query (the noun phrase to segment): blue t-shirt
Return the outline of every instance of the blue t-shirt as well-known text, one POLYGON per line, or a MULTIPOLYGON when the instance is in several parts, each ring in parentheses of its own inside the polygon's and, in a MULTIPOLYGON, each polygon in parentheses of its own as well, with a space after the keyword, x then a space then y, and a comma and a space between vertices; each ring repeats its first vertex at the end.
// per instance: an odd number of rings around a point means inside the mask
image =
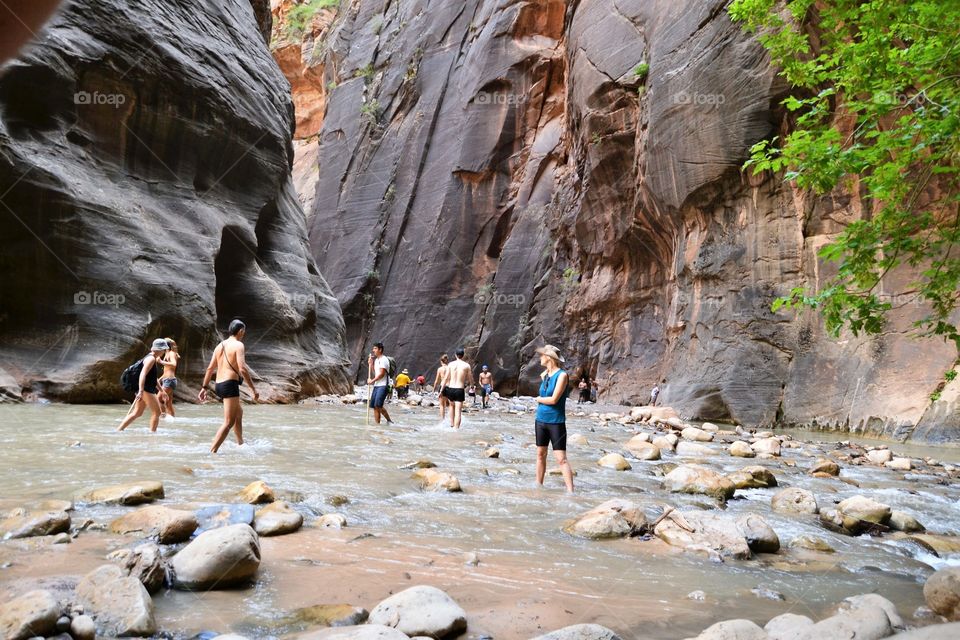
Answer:
MULTIPOLYGON (((566 392, 563 392, 555 405, 547 405, 538 403, 535 419, 540 422, 551 424, 558 424, 565 423, 565 410, 566 392)), ((551 376, 545 378, 542 382, 539 391, 539 397, 552 397, 556 388, 560 374, 565 373, 562 369, 557 371, 551 376)))

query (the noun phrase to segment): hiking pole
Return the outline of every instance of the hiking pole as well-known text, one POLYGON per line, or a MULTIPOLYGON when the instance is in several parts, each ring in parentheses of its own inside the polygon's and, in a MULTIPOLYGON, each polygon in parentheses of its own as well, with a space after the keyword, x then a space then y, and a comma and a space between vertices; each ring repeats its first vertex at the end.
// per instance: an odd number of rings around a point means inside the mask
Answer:
MULTIPOLYGON (((371 391, 369 382, 366 386, 367 390, 366 397, 366 421, 365 423, 368 428, 369 426, 370 404, 370 397, 371 391)), ((368 358, 368 380, 370 379, 370 375, 371 371, 370 366, 370 361, 368 358)))

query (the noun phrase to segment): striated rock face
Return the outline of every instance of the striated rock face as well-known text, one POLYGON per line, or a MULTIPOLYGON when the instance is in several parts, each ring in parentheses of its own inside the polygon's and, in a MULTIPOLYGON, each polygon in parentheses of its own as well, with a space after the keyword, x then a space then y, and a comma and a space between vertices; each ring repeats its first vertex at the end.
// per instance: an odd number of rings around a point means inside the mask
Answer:
MULTIPOLYGON (((359 0, 346 6, 325 35, 323 60, 324 114, 317 141, 303 144, 299 174, 306 189, 317 172, 310 224, 311 250, 346 313, 348 352, 356 363, 372 340, 383 340, 401 364, 421 373, 431 371, 439 354, 465 344, 472 359, 492 365, 500 392, 531 391, 538 380, 534 348, 545 341, 561 345, 573 370, 588 370, 602 382, 606 399, 638 403, 661 380, 661 400, 687 416, 764 425, 782 423, 856 429, 897 437, 909 436, 955 354, 941 342, 913 342, 902 333, 923 310, 899 303, 888 333, 875 338, 830 340, 816 316, 770 312, 771 301, 794 286, 818 284, 832 267, 818 263, 816 251, 862 211, 858 197, 841 193, 817 199, 800 196, 774 176, 745 177, 740 170, 751 144, 773 133, 785 118, 777 108, 782 90, 761 47, 727 19, 727 0, 523 0, 469 0, 455 4, 359 0)), ((890 278, 884 289, 895 295, 907 280, 890 278)), ((307 73, 300 66, 287 74, 295 78, 307 73)), ((936 426, 923 437, 937 439, 936 426)))
POLYGON ((0 396, 36 395, 77 402, 110 400, 120 396, 118 377, 124 367, 143 355, 154 336, 174 336, 184 357, 178 375, 187 382, 178 392, 190 398, 219 335, 233 316, 248 322, 248 360, 268 401, 286 401, 302 395, 348 389, 343 367, 344 326, 339 308, 308 250, 304 216, 291 181, 293 112, 288 85, 266 49, 271 14, 266 0, 155 1, 79 0, 67 4, 34 44, 6 66, 0 78, 0 227, 5 231, 0 270, 0 396))

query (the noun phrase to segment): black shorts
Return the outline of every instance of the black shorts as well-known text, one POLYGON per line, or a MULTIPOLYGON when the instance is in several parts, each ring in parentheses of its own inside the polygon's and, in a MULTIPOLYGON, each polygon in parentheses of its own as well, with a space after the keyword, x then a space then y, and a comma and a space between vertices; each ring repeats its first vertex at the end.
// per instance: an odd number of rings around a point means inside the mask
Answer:
POLYGON ((535 421, 535 428, 536 446, 541 447, 552 445, 554 451, 566 451, 566 439, 567 437, 565 423, 546 423, 539 421, 535 421))
POLYGON ((239 380, 227 380, 225 381, 216 383, 215 388, 216 395, 223 399, 236 397, 240 397, 239 384, 239 380))
POLYGON ((465 390, 462 388, 455 388, 445 387, 442 393, 446 398, 452 402, 465 402, 465 390))

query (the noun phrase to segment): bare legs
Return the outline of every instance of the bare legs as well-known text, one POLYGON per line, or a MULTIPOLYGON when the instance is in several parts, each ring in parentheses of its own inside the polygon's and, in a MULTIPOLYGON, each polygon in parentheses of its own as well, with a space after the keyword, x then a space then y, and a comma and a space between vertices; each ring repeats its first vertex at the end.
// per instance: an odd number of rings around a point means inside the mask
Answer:
POLYGON ((117 431, 123 431, 138 418, 149 408, 151 412, 149 427, 151 432, 156 432, 159 423, 161 410, 160 403, 156 394, 144 392, 139 399, 135 401, 127 415, 118 428, 117 431))
POLYGON ((441 391, 439 397, 440 413, 441 421, 445 420, 446 415, 447 407, 449 403, 448 399, 445 397, 441 391))
MULTIPOLYGON (((554 455, 558 465, 561 470, 567 490, 570 494, 574 491, 572 467, 570 467, 565 450, 558 451, 554 450, 554 455)), ((546 471, 546 461, 548 449, 546 446, 541 447, 537 446, 536 476, 536 481, 538 486, 542 486, 546 471)))
POLYGON ((459 429, 461 424, 463 402, 455 401, 452 403, 451 414, 451 426, 455 429, 459 429))
POLYGON ((376 407, 373 408, 375 420, 375 424, 380 424, 381 415, 386 419, 388 423, 392 422, 392 421, 387 411, 385 406, 380 408, 376 407))
POLYGON ((232 429, 236 429, 236 433, 239 444, 242 444, 242 408, 239 397, 223 398, 224 414, 224 422, 217 432, 211 448, 211 453, 216 453, 232 429))
POLYGON ((166 406, 167 412, 171 417, 175 417, 175 413, 173 395, 173 388, 169 387, 163 387, 162 390, 166 400, 165 404, 166 406))

